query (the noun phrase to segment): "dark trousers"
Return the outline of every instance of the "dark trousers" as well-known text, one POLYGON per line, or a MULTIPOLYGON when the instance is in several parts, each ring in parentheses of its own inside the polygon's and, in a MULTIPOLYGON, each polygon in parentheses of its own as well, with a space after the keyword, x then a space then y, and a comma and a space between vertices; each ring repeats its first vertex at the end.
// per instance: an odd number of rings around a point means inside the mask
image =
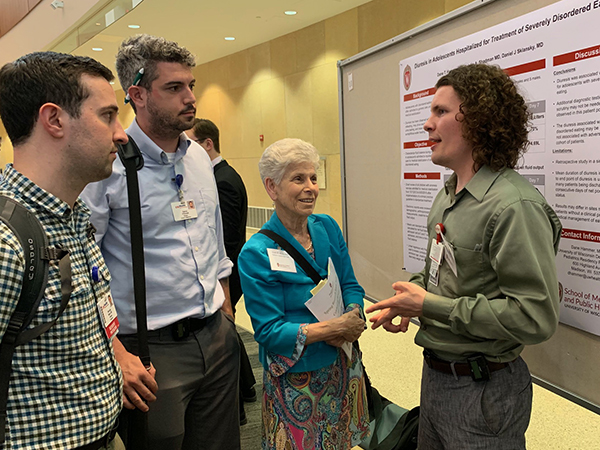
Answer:
POLYGON ((248 355, 242 340, 238 333, 238 338, 240 346, 240 392, 247 392, 256 384, 256 380, 253 371, 248 355))
MULTIPOLYGON (((240 398, 242 392, 247 392, 256 384, 256 380, 245 347, 241 338, 238 333, 238 339, 240 346, 240 398)), ((236 306, 242 295, 242 291, 236 264, 232 270, 232 274, 229 278, 230 297, 234 314, 236 306)), ((241 404, 241 408, 243 408, 243 404, 241 404)))
MULTIPOLYGON (((230 412, 238 409, 239 362, 240 354, 238 339, 234 323, 219 310, 205 326, 181 340, 175 340, 169 327, 149 332, 149 346, 151 358, 156 370, 156 380, 158 384, 157 400, 149 405, 150 409, 148 414, 149 448, 153 450, 240 450, 239 416, 230 412)), ((128 351, 136 354, 137 340, 135 334, 119 338, 128 351)))

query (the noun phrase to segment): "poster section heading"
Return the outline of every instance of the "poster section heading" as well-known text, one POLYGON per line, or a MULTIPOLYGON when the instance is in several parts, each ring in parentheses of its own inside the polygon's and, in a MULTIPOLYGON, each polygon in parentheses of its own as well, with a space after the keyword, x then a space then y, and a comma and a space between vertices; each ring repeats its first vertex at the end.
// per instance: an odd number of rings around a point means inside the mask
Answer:
POLYGON ((427 214, 433 200, 451 174, 450 170, 434 165, 431 161, 431 142, 423 127, 428 118, 437 80, 461 64, 482 63, 498 65, 512 77, 527 102, 531 116, 528 150, 516 169, 524 176, 545 196, 560 218, 564 228, 557 260, 561 292, 561 322, 600 335, 600 158, 597 151, 600 146, 600 45, 594 31, 600 22, 600 0, 588 1, 564 0, 557 3, 406 59, 400 62, 400 103, 402 151, 402 173, 401 180, 403 206, 404 267, 412 273, 423 269, 427 246, 427 214))

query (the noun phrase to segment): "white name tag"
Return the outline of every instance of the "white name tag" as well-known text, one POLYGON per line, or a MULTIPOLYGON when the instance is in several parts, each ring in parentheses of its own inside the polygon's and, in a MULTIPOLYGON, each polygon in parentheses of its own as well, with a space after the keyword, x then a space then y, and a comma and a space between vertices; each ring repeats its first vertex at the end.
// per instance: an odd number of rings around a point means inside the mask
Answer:
POLYGON ((429 282, 434 286, 438 286, 439 274, 439 268, 442 263, 444 255, 444 246, 442 243, 438 243, 436 239, 434 238, 431 245, 430 252, 429 256, 431 260, 429 275, 429 282))
POLYGON ((444 251, 444 257, 456 278, 457 276, 457 266, 455 258, 454 251, 452 244, 446 240, 443 234, 442 235, 443 245, 445 250, 444 251))
MULTIPOLYGON (((429 283, 433 285, 434 286, 438 286, 439 272, 439 270, 435 270, 435 273, 432 274, 430 270, 430 272, 429 283)), ((436 263, 431 263, 434 264, 436 263)))
POLYGON ((171 205, 172 210, 175 221, 181 221, 196 218, 198 217, 196 208, 193 200, 183 200, 179 202, 172 202, 171 205))
POLYGON ((97 304, 98 309, 103 327, 108 338, 111 339, 118 333, 119 323, 116 310, 111 294, 109 293, 99 300, 97 304))
POLYGON ((294 259, 286 252, 284 250, 268 248, 267 250, 272 271, 280 271, 293 273, 297 273, 296 265, 294 259))
POLYGON ((429 256, 431 260, 439 265, 441 265, 444 252, 444 246, 442 243, 438 243, 436 239, 432 239, 432 242, 430 250, 430 254, 429 256))

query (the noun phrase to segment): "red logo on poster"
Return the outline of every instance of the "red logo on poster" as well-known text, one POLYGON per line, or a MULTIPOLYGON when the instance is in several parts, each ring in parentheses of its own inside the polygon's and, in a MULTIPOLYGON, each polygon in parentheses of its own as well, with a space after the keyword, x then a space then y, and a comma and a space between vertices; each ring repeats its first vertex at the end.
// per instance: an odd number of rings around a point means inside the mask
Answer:
POLYGON ((562 283, 559 282, 559 303, 561 303, 563 299, 563 293, 564 291, 562 283))
POLYGON ((410 66, 411 65, 406 65, 403 72, 403 82, 405 90, 409 90, 411 85, 412 77, 412 70, 410 66))

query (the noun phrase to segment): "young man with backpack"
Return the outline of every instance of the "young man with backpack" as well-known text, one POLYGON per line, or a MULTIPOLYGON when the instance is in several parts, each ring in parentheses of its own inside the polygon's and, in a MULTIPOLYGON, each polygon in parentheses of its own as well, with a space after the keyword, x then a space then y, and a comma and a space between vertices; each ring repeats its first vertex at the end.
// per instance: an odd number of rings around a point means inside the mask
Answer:
POLYGON ((3 206, 0 210, 0 319, 0 449, 80 449, 91 450, 116 448, 115 423, 122 406, 122 375, 113 352, 112 339, 115 322, 107 319, 110 302, 110 276, 95 240, 89 220, 90 211, 78 197, 86 184, 109 177, 117 152, 116 144, 126 144, 127 137, 117 119, 118 108, 113 90, 109 83, 114 78, 109 69, 91 58, 48 52, 39 52, 24 56, 0 68, 0 116, 14 147, 14 163, 7 166, 0 187, 3 206), (37 224, 41 222, 43 248, 29 236, 29 227, 23 223, 37 224), (33 287, 27 280, 40 274, 39 260, 50 262, 42 273, 42 282, 33 287), (23 304, 28 303, 21 294, 24 285, 37 300, 22 312, 23 304), (15 228, 13 218, 23 213, 26 220, 15 228))

